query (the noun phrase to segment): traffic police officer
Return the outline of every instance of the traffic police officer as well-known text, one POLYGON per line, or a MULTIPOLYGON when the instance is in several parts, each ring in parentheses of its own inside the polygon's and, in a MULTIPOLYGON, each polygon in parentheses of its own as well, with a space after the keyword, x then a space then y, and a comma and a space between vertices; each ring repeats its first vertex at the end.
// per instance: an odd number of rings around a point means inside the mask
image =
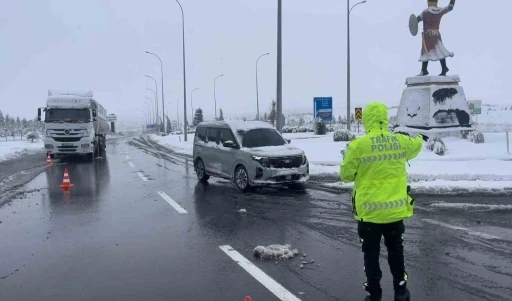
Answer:
POLYGON ((342 181, 346 183, 354 182, 354 188, 352 192, 352 208, 353 214, 358 223, 358 231, 364 255, 364 268, 367 280, 364 284, 365 289, 369 294, 364 301, 380 301, 382 297, 382 290, 380 284, 382 273, 379 266, 380 243, 382 235, 388 251, 388 260, 393 279, 395 301, 410 301, 410 294, 406 286, 408 277, 405 268, 403 249, 403 235, 405 228, 403 221, 413 215, 413 200, 409 195, 405 163, 419 155, 424 140, 428 142, 428 137, 421 135, 411 138, 407 134, 397 133, 391 133, 388 129, 388 109, 383 103, 370 103, 363 112, 362 120, 367 134, 348 143, 343 161, 340 167, 340 176, 342 181))

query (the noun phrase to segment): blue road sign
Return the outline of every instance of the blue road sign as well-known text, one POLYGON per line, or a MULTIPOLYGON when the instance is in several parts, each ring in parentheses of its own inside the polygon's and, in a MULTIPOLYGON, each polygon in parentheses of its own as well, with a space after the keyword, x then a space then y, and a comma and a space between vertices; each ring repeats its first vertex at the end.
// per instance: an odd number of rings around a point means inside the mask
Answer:
POLYGON ((333 119, 333 114, 332 97, 315 97, 314 100, 314 113, 315 119, 320 118, 325 121, 332 121, 333 119))
POLYGON ((156 124, 148 124, 147 127, 147 129, 155 129, 156 128, 156 124))

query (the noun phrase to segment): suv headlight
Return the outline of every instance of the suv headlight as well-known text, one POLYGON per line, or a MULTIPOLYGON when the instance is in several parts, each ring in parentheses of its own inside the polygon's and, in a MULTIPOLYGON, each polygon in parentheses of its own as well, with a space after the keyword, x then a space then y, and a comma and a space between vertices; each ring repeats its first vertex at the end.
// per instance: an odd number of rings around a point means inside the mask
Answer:
POLYGON ((252 159, 260 163, 263 167, 270 168, 270 162, 268 158, 267 157, 263 157, 255 156, 253 154, 252 159))
POLYGON ((302 165, 308 164, 307 163, 307 157, 304 153, 304 155, 302 155, 302 165))

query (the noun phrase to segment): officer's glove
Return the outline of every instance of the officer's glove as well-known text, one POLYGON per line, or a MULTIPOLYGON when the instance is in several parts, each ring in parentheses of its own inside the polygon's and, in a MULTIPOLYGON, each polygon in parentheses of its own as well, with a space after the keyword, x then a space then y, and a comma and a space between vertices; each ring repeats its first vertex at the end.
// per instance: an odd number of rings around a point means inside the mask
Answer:
POLYGON ((420 135, 425 142, 428 142, 430 138, 428 136, 421 134, 420 135))

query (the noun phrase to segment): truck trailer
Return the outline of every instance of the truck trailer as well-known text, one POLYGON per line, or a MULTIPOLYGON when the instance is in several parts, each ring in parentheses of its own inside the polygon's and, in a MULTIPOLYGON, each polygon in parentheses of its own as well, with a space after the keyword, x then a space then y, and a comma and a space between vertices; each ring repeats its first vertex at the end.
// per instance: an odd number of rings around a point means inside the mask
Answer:
POLYGON ((45 108, 38 108, 38 120, 41 121, 42 110, 45 116, 44 121, 44 143, 47 153, 52 157, 58 156, 81 155, 86 155, 90 161, 101 152, 104 152, 106 148, 106 136, 109 131, 109 126, 106 118, 108 113, 101 104, 94 100, 92 91, 71 91, 49 90, 45 108))

